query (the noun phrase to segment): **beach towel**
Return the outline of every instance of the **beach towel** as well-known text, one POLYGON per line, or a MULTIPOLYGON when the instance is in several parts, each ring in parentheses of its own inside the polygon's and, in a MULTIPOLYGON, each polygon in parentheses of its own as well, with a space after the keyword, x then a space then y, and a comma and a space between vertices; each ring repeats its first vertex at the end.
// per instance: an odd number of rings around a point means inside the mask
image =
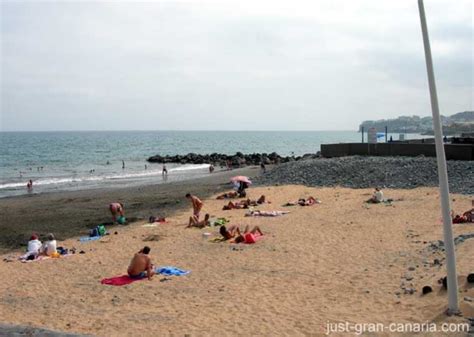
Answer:
POLYGON ((175 267, 169 266, 165 266, 163 267, 159 267, 155 269, 156 274, 162 274, 168 276, 181 276, 186 275, 190 273, 190 271, 181 270, 181 269, 175 267))
POLYGON ((245 216, 262 217, 272 217, 281 216, 290 213, 289 211, 251 211, 253 212, 246 213, 245 216))
POLYGON ((79 240, 81 242, 86 242, 98 240, 103 237, 101 236, 94 236, 92 237, 88 236, 83 236, 85 237, 80 237, 79 240))
POLYGON ((159 225, 156 223, 149 223, 142 225, 142 227, 156 227, 159 225))
POLYGON ((210 221, 213 226, 220 226, 224 225, 229 222, 231 222, 225 218, 217 218, 216 220, 210 221))
POLYGON ((211 239, 210 238, 209 242, 216 243, 223 242, 227 240, 223 237, 216 237, 211 239))
POLYGON ((142 280, 147 279, 147 277, 141 278, 131 278, 127 275, 123 275, 121 276, 117 276, 110 278, 105 278, 101 280, 101 284, 107 285, 120 286, 121 286, 133 283, 133 282, 142 280))
POLYGON ((20 257, 20 262, 24 263, 28 263, 40 261, 51 259, 57 259, 65 257, 68 257, 73 255, 75 254, 66 254, 64 255, 60 255, 56 257, 46 256, 41 255, 37 257, 37 258, 33 260, 29 260, 21 258, 20 257))

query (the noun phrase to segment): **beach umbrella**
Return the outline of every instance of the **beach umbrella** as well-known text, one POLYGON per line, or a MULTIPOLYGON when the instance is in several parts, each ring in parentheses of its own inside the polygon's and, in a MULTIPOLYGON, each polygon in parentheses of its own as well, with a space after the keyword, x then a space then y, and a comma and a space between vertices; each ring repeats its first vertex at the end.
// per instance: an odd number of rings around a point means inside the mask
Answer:
POLYGON ((440 199, 443 218, 443 222, 444 242, 446 254, 447 281, 448 291, 448 314, 455 314, 459 313, 458 298, 458 288, 456 270, 456 262, 452 229, 452 222, 450 212, 449 188, 447 170, 442 131, 435 80, 429 39, 423 0, 418 0, 418 4, 420 17, 428 79, 429 86, 434 129, 440 193, 440 199))
POLYGON ((231 182, 244 182, 248 184, 252 184, 252 183, 248 177, 244 176, 236 176, 231 178, 231 182))

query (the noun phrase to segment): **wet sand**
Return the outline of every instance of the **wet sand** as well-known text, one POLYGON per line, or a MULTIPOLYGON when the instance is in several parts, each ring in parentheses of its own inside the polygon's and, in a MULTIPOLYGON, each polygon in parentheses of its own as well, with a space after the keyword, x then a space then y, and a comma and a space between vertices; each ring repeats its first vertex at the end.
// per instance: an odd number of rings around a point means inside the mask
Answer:
POLYGON ((108 206, 111 202, 122 202, 125 206, 125 214, 129 222, 140 219, 148 219, 150 215, 169 217, 179 210, 188 207, 188 203, 184 196, 188 192, 205 197, 229 188, 229 178, 236 175, 244 175, 253 176, 258 175, 260 171, 257 167, 249 167, 228 171, 220 171, 203 178, 179 182, 138 187, 120 188, 66 192, 57 192, 6 198, 0 198, 0 253, 4 253, 14 249, 24 249, 29 238, 33 232, 43 235, 53 232, 60 241, 68 238, 87 234, 90 229, 103 222, 108 222, 112 221, 108 206))

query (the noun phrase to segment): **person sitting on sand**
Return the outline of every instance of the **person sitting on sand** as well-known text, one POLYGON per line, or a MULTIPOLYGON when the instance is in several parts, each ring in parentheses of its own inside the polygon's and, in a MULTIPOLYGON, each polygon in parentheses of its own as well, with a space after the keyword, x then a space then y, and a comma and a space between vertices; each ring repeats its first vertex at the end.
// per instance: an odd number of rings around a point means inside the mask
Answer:
POLYGON ((236 226, 230 226, 227 230, 226 226, 222 225, 219 230, 220 233, 225 240, 229 240, 233 238, 237 235, 240 235, 240 231, 238 227, 236 226))
POLYGON ((41 241, 39 240, 37 235, 33 234, 28 242, 27 253, 20 258, 22 259, 33 260, 37 258, 40 253, 40 252, 42 245, 41 241))
POLYGON ((53 234, 51 233, 50 232, 47 236, 47 241, 44 242, 40 249, 40 254, 48 256, 53 256, 57 254, 57 243, 53 234))
POLYGON ((112 203, 109 205, 109 209, 112 215, 114 221, 116 221, 118 217, 118 215, 122 217, 123 215, 124 217, 124 207, 122 203, 119 203, 115 202, 117 203, 112 203))
POLYGON ((210 221, 209 222, 210 215, 209 214, 205 214, 205 218, 201 221, 197 220, 194 215, 189 218, 189 223, 187 227, 194 227, 203 228, 207 226, 211 226, 210 221))
POLYGON ((474 222, 474 201, 473 199, 472 204, 473 208, 472 209, 465 212, 461 215, 454 215, 454 211, 451 212, 452 220, 452 222, 457 224, 462 223, 469 223, 474 222))
POLYGON ((154 274, 153 265, 149 256, 148 255, 150 251, 150 247, 146 246, 134 255, 127 270, 129 277, 135 279, 139 279, 147 277, 149 281, 154 274))
POLYGON ((199 221, 200 213, 201 210, 203 206, 203 202, 197 197, 188 193, 184 196, 192 202, 193 210, 193 217, 195 217, 195 220, 199 221))
POLYGON ((257 236, 262 236, 263 234, 264 233, 260 230, 259 226, 254 226, 254 228, 253 229, 249 231, 249 227, 248 224, 245 228, 243 233, 240 233, 240 231, 238 231, 238 235, 235 237, 234 242, 237 243, 255 243, 257 240, 257 236))
POLYGON ((366 201, 369 203, 380 203, 384 201, 384 197, 383 193, 380 188, 376 188, 372 196, 369 200, 366 201))
POLYGON ((235 191, 230 191, 232 192, 227 192, 220 195, 216 197, 217 200, 228 199, 230 199, 238 197, 238 193, 235 191))

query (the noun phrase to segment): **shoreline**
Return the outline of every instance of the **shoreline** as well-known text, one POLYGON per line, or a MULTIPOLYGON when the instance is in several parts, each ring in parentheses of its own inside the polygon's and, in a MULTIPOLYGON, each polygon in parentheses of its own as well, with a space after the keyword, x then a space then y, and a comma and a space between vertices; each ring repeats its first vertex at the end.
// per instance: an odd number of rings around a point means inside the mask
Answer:
MULTIPOLYGON (((111 216, 107 205, 115 201, 124 203, 125 213, 128 223, 147 218, 151 215, 169 217, 178 211, 189 206, 184 196, 188 191, 204 198, 210 195, 226 190, 230 190, 229 178, 236 175, 257 176, 260 172, 258 167, 249 166, 244 168, 216 172, 208 176, 188 180, 166 183, 160 183, 144 186, 122 187, 113 187, 102 189, 88 189, 76 191, 45 192, 40 194, 4 197, 0 199, 0 212, 1 216, 0 231, 0 253, 23 249, 26 245, 29 238, 33 232, 44 235, 50 232, 54 233, 58 240, 62 241, 66 239, 83 235, 88 235, 89 229, 103 222, 111 222, 111 216)), ((114 225, 107 230, 112 231, 123 226, 114 225)))

